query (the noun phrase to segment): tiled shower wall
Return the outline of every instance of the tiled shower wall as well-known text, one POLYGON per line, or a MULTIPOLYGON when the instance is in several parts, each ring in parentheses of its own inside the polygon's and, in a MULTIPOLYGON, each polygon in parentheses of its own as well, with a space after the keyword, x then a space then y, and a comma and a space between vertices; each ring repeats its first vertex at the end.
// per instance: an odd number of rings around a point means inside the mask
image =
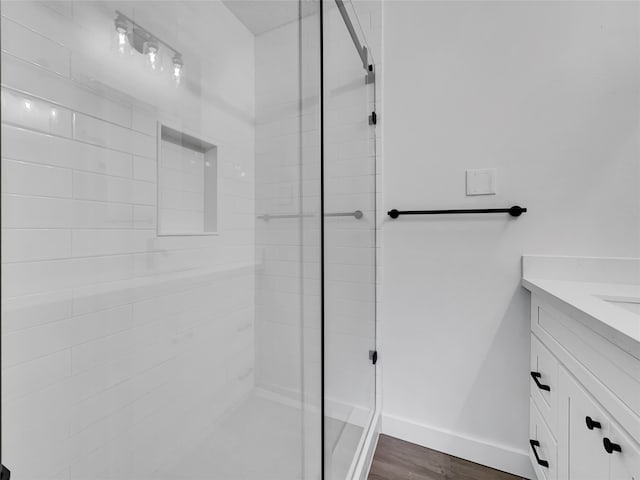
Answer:
POLYGON ((129 479, 158 478, 156 473, 176 462, 253 386, 254 342, 254 204, 253 97, 254 56, 252 35, 218 2, 194 2, 188 8, 178 2, 2 2, 2 399, 3 459, 17 479, 129 479), (157 187, 156 183, 157 123, 160 119, 215 141, 218 146, 219 184, 218 236, 156 236, 157 187), (109 47, 116 7, 127 13, 158 35, 183 49, 186 83, 179 89, 143 68, 137 55, 117 59, 109 47))

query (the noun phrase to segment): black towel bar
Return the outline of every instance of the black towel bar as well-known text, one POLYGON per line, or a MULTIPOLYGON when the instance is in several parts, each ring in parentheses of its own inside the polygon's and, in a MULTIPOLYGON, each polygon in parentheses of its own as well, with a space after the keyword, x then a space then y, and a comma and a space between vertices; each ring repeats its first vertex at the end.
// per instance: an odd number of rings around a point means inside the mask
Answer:
POLYGON ((466 214, 489 213, 508 213, 514 217, 518 217, 523 213, 527 212, 527 208, 521 207, 516 205, 509 208, 489 209, 469 209, 447 210, 413 210, 401 211, 394 209, 388 211, 388 215, 392 218, 397 218, 401 215, 417 215, 448 214, 466 214))

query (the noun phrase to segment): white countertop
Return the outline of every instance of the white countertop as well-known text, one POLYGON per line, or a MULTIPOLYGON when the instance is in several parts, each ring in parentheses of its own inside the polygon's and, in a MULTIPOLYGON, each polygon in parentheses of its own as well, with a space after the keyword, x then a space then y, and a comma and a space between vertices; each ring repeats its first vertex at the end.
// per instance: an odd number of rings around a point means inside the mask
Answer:
MULTIPOLYGON (((604 275, 603 281, 593 281, 597 271, 583 277, 590 281, 583 281, 573 272, 567 272, 567 275, 559 275, 557 270, 546 276, 540 266, 539 257, 523 257, 523 272, 522 285, 533 293, 537 294, 554 304, 590 328, 633 355, 640 359, 640 309, 635 313, 636 307, 640 307, 640 282, 626 283, 636 279, 635 275, 615 278, 610 275, 604 275), (618 302, 629 302, 626 305, 618 302)), ((602 265, 602 259, 598 259, 598 270, 602 265)), ((562 258, 563 266, 571 265, 562 258)), ((583 268, 585 259, 579 259, 583 268)), ((544 262, 549 262, 549 257, 544 257, 544 262)), ((637 263, 637 259, 628 259, 632 262, 637 263)))
MULTIPOLYGON (((544 296, 551 296, 566 303, 587 317, 588 326, 594 327, 593 320, 613 330, 608 337, 617 338, 619 333, 640 344, 640 315, 633 313, 614 303, 606 301, 601 297, 640 299, 640 286, 636 285, 601 283, 529 278, 523 278, 522 285, 532 292, 544 296)), ((595 326, 595 330, 603 331, 595 326)))

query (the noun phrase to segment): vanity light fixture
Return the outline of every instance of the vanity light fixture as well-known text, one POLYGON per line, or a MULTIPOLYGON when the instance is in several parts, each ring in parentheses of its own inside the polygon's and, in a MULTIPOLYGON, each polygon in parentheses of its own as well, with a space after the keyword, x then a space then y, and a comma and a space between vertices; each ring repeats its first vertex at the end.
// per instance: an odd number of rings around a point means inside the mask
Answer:
POLYGON ((136 51, 146 57, 146 62, 150 69, 154 71, 164 71, 163 60, 161 54, 161 48, 169 53, 170 58, 172 58, 172 69, 171 76, 174 82, 178 85, 182 82, 184 64, 181 53, 169 44, 152 33, 121 12, 116 10, 116 17, 114 21, 114 25, 116 33, 116 43, 118 52, 122 54, 129 52, 136 51))

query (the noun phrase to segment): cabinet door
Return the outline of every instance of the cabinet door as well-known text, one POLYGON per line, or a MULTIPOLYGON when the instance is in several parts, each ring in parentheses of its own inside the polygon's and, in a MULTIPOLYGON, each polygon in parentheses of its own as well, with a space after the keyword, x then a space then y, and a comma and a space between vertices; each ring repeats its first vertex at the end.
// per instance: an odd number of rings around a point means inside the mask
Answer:
POLYGON ((568 458, 568 468, 569 480, 609 480, 609 456, 603 448, 603 440, 609 428, 609 421, 603 411, 583 388, 569 374, 563 373, 562 382, 567 385, 564 390, 567 396, 566 401, 563 406, 568 409, 568 434, 567 438, 568 458))
POLYGON ((610 480, 640 480, 640 447, 624 433, 621 430, 617 425, 613 424, 607 434, 607 438, 611 444, 620 446, 620 452, 611 449, 610 455, 609 453, 611 470, 610 480))

